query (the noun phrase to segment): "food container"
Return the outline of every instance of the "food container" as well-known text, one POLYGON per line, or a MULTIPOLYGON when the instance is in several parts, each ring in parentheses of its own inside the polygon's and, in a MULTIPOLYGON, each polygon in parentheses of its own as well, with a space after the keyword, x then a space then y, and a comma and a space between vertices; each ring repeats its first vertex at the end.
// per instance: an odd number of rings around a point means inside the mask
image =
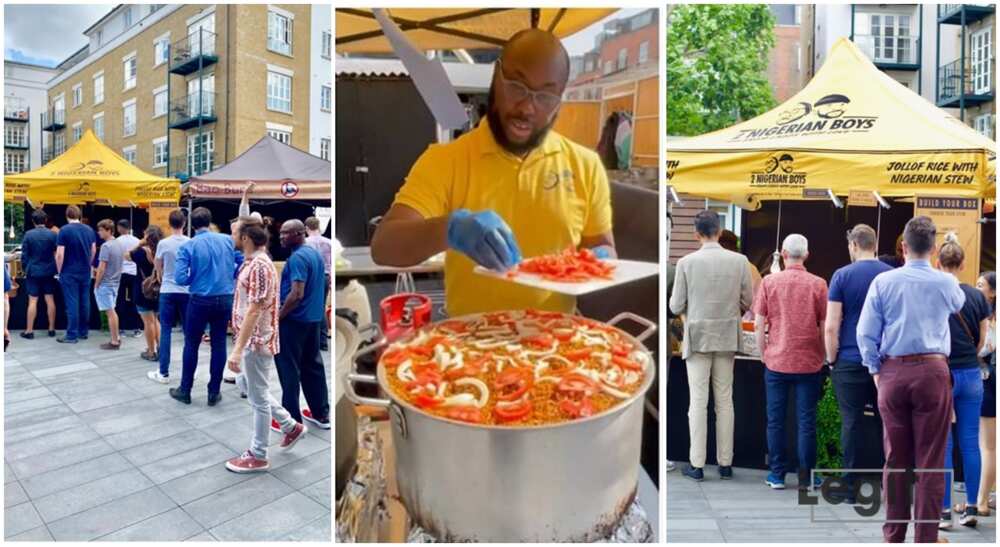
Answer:
MULTIPOLYGON (((426 413, 392 393, 382 365, 375 376, 358 373, 355 362, 363 355, 383 349, 388 344, 384 340, 355 354, 346 385, 347 396, 355 403, 387 407, 391 419, 398 485, 403 503, 414 522, 441 541, 540 542, 590 542, 606 537, 615 527, 635 496, 640 467, 644 395, 652 384, 656 369, 654 360, 647 354, 647 368, 640 388, 626 400, 600 414, 578 420, 538 426, 503 426, 464 423, 426 413), (378 384, 385 398, 362 397, 356 393, 354 382, 378 384)), ((642 342, 656 331, 656 325, 635 314, 622 313, 607 323, 612 327, 629 318, 647 328, 636 338, 620 330, 621 335, 638 349, 644 348, 642 342)), ((477 314, 455 318, 471 322, 481 316, 477 314)))

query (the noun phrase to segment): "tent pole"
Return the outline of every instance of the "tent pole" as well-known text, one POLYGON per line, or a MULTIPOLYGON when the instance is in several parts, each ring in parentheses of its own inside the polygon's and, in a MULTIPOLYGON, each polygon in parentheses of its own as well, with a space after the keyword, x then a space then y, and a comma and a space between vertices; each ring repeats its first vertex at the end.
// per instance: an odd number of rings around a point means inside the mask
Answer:
POLYGON ((880 204, 877 204, 877 216, 876 239, 876 247, 875 245, 876 252, 876 256, 878 253, 880 237, 880 233, 881 215, 882 208, 880 204))

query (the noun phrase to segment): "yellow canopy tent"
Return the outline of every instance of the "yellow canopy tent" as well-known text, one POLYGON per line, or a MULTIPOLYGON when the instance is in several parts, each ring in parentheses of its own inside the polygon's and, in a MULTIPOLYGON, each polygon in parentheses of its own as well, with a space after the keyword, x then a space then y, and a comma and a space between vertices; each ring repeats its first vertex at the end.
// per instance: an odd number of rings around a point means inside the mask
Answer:
POLYGON ((4 202, 23 202, 27 200, 33 204, 75 204, 91 202, 124 206, 162 202, 177 203, 181 194, 179 180, 151 175, 132 165, 98 140, 91 130, 87 130, 79 142, 41 168, 30 172, 4 177, 4 202))
MULTIPOLYGON (((423 50, 444 50, 470 48, 493 49, 501 47, 509 37, 521 30, 534 27, 551 31, 560 38, 568 36, 615 12, 618 9, 513 8, 474 9, 470 8, 398 8, 388 10, 390 16, 416 48, 423 50)), ((370 9, 337 8, 336 13, 336 50, 341 53, 391 53, 393 50, 370 9)))
POLYGON ((748 209, 759 209, 762 200, 822 199, 826 190, 845 197, 851 190, 876 192, 885 197, 941 196, 995 198, 995 143, 877 69, 850 40, 841 39, 833 46, 827 60, 806 87, 782 105, 755 118, 709 134, 667 142, 667 181, 679 192, 731 202, 748 209))

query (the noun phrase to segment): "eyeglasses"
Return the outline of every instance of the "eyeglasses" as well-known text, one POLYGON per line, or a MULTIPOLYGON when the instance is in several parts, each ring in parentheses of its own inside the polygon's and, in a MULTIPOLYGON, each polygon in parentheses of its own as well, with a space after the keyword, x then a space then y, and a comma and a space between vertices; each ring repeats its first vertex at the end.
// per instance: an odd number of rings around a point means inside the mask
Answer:
POLYGON ((534 105, 544 112, 548 113, 555 109, 561 102, 561 96, 552 93, 532 90, 522 83, 515 80, 509 80, 505 77, 500 60, 497 60, 496 66, 500 81, 503 86, 505 97, 515 102, 520 102, 525 99, 530 97, 534 105))

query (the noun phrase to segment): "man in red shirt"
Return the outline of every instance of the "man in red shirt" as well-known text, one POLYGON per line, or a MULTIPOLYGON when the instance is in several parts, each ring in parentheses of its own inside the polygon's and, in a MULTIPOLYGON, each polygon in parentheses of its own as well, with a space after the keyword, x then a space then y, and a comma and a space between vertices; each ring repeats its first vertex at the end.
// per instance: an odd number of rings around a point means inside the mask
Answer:
POLYGON ((791 234, 784 239, 781 252, 787 270, 764 277, 756 295, 753 308, 755 315, 755 335, 766 367, 765 380, 767 407, 767 440, 770 472, 765 481, 772 489, 785 489, 784 475, 787 471, 785 422, 789 388, 795 386, 797 424, 799 488, 804 489, 809 486, 810 471, 816 464, 816 411, 823 380, 824 352, 823 327, 826 313, 827 285, 823 279, 807 272, 803 264, 808 256, 808 241, 801 234, 791 234))

